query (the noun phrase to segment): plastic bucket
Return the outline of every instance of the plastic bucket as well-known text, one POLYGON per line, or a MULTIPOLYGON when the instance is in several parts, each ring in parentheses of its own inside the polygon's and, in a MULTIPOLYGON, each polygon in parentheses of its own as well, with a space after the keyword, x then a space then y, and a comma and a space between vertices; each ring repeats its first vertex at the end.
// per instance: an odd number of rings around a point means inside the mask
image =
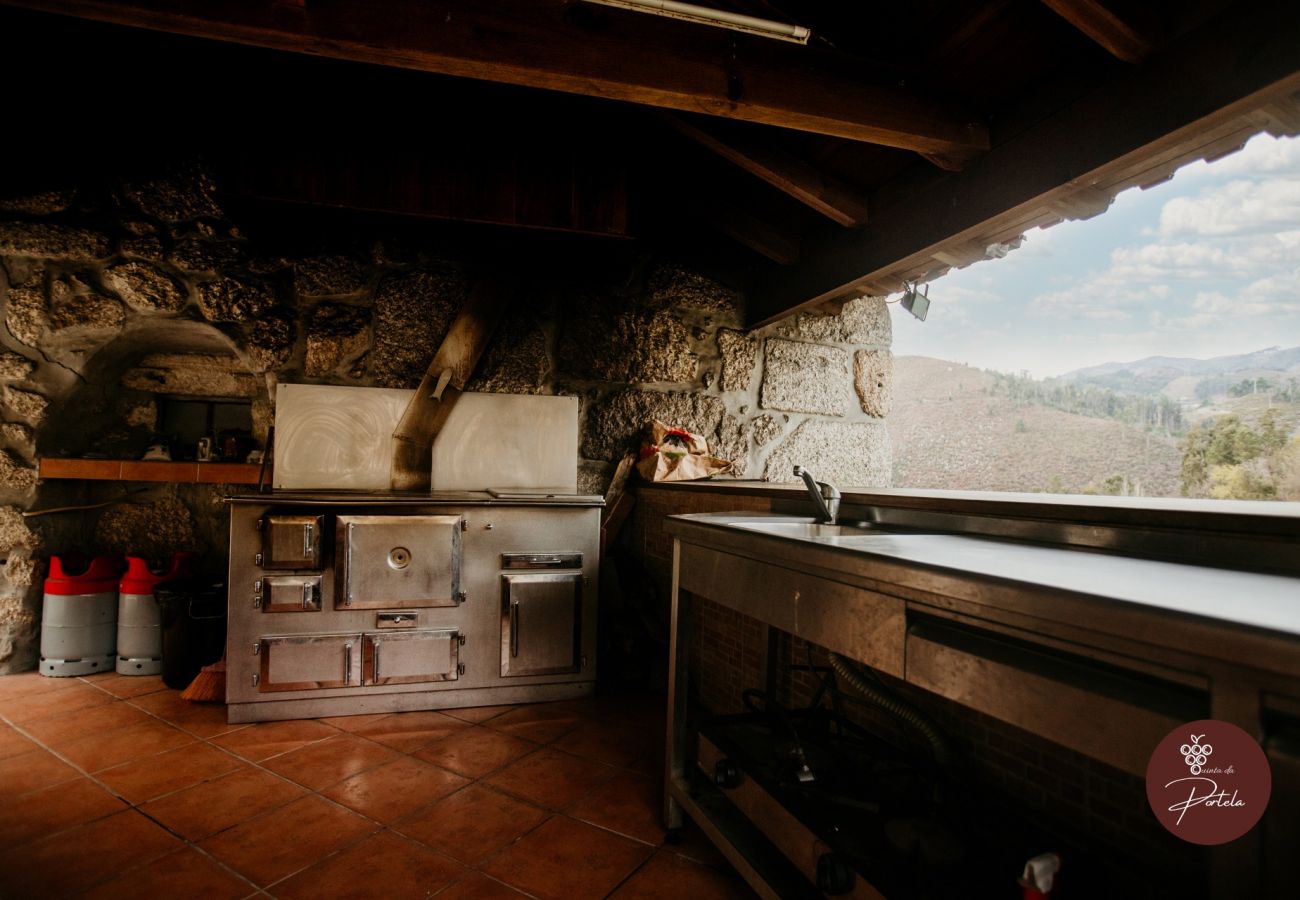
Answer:
POLYGON ((179 690, 189 686, 203 666, 214 663, 222 657, 225 647, 227 603, 226 585, 190 579, 181 579, 158 584, 153 591, 159 606, 162 637, 162 680, 168 687, 179 690))

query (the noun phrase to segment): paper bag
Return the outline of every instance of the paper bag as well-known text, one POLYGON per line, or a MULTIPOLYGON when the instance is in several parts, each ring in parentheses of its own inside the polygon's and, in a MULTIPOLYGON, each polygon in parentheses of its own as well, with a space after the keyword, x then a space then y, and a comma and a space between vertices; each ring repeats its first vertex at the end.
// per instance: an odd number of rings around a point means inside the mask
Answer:
POLYGON ((675 428, 654 420, 650 427, 650 441, 641 448, 637 468, 638 473, 648 481, 685 481, 702 479, 727 472, 733 467, 731 462, 713 457, 709 454, 707 443, 703 437, 680 428, 675 428))

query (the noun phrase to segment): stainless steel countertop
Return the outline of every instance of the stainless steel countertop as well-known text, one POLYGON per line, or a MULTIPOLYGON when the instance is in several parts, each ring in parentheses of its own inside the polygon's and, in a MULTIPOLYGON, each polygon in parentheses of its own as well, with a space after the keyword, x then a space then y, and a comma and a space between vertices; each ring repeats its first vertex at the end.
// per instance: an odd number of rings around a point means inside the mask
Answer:
POLYGON ((812 521, 806 518, 741 512, 689 514, 669 517, 668 532, 684 540, 700 534, 692 525, 723 531, 734 548, 737 537, 759 549, 776 564, 799 560, 828 569, 836 559, 844 570, 879 578, 868 565, 886 561, 955 576, 971 576, 1090 597, 1300 637, 1300 578, 1129 557, 1077 549, 1049 547, 966 535, 914 533, 881 529, 876 534, 818 539, 789 538, 730 526, 737 521, 812 521))

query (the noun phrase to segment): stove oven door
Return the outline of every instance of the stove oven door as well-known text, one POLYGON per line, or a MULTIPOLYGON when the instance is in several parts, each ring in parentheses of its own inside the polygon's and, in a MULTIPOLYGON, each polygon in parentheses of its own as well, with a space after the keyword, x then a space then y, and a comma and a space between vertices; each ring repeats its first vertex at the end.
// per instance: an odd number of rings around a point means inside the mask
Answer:
POLYGON ((416 631, 393 634, 366 634, 363 640, 363 671, 366 684, 385 685, 453 681, 458 678, 460 637, 456 630, 416 631))
POLYGON ((260 692, 272 692, 355 687, 361 684, 360 648, 361 634, 337 635, 281 636, 263 638, 257 647, 259 656, 258 688, 260 692))
POLYGON ((501 676, 510 677, 578 673, 581 667, 581 612, 583 592, 583 576, 579 573, 565 574, 502 574, 501 631, 501 676))
POLYGON ((457 606, 463 598, 460 588, 462 518, 456 515, 339 515, 337 531, 338 588, 335 603, 337 609, 383 609, 457 606))

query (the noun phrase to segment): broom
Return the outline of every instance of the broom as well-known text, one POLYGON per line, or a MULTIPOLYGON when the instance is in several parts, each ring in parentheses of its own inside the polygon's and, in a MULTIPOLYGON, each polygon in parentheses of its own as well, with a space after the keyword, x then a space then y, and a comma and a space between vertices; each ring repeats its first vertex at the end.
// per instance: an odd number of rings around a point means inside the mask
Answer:
POLYGON ((213 664, 203 667, 192 683, 180 694, 180 699, 196 702, 225 702, 226 661, 224 655, 222 659, 213 664))

